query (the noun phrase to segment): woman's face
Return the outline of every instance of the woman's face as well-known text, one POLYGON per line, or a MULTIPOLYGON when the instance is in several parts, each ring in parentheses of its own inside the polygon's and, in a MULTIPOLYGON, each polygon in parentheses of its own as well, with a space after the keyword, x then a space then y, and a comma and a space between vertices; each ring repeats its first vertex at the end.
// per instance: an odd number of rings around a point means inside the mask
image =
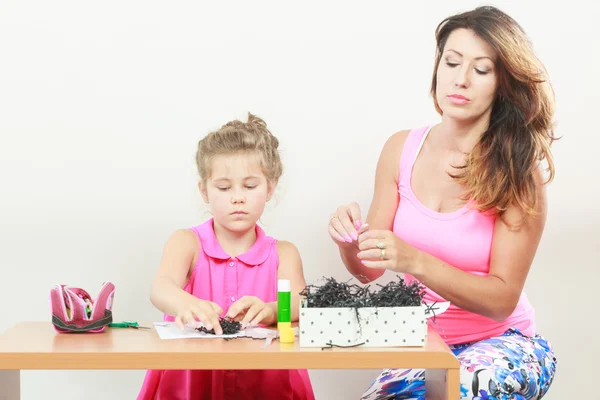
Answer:
POLYGON ((498 82, 497 72, 495 68, 496 54, 492 47, 472 31, 461 28, 453 31, 449 36, 446 42, 437 71, 436 99, 444 117, 448 117, 462 122, 469 121, 473 122, 482 118, 490 118, 493 103, 496 97, 498 82))

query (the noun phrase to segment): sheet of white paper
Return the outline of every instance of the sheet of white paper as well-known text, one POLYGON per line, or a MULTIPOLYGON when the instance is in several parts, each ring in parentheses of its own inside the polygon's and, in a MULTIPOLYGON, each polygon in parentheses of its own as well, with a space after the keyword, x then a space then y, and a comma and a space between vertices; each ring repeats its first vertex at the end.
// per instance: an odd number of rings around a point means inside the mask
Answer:
MULTIPOLYGON (((245 332, 241 331, 236 334, 222 335, 216 335, 200 332, 193 327, 186 324, 184 331, 183 331, 173 322, 166 322, 162 321, 160 322, 153 322, 154 326, 158 334, 161 339, 184 339, 207 338, 228 338, 241 337, 245 336, 245 332)), ((202 326, 200 323, 198 326, 202 326)))
POLYGON ((245 336, 257 339, 264 339, 271 336, 276 337, 277 337, 277 331, 273 329, 269 329, 260 327, 250 327, 245 329, 245 336))

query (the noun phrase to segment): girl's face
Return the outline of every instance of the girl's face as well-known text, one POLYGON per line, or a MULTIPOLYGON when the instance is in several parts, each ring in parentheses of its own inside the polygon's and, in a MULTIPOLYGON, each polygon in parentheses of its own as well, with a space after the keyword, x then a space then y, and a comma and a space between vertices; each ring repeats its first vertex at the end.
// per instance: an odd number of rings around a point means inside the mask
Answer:
POLYGON ((487 42, 476 35, 473 31, 465 29, 457 29, 448 36, 437 72, 436 98, 444 116, 461 121, 474 121, 484 117, 489 118, 496 95, 498 83, 497 72, 495 68, 496 55, 494 50, 487 42))
POLYGON ((259 155, 250 153, 240 153, 229 155, 218 155, 213 158, 210 170, 211 176, 199 184, 200 190, 205 202, 209 204, 215 221, 224 228, 234 232, 240 232, 252 229, 262 214, 266 204, 270 199, 275 186, 268 181, 262 170, 259 155))

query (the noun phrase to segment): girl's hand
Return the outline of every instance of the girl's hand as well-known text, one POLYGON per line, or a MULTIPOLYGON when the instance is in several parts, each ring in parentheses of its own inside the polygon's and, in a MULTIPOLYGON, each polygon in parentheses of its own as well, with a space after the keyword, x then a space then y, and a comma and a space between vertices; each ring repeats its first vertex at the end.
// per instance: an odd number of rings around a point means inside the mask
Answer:
POLYGON ((331 237, 337 244, 348 243, 352 243, 358 241, 358 235, 367 229, 368 225, 362 223, 360 208, 357 203, 354 202, 350 204, 338 207, 336 211, 331 216, 329 222, 328 231, 331 237))
POLYGON ((214 329, 216 335, 222 335, 222 329, 219 322, 219 316, 222 312, 222 310, 216 303, 209 301, 199 299, 186 306, 176 315, 175 322, 183 331, 185 323, 196 326, 196 321, 200 321, 207 330, 214 329))
POLYGON ((392 232, 388 230, 373 230, 360 234, 358 241, 360 252, 356 255, 361 259, 362 264, 369 268, 388 269, 395 272, 411 274, 415 266, 420 251, 408 244, 392 232))
POLYGON ((276 322, 277 316, 275 306, 271 303, 266 303, 254 296, 244 296, 234 303, 228 310, 227 317, 242 323, 242 327, 251 326, 256 326, 262 322, 268 325, 276 322))

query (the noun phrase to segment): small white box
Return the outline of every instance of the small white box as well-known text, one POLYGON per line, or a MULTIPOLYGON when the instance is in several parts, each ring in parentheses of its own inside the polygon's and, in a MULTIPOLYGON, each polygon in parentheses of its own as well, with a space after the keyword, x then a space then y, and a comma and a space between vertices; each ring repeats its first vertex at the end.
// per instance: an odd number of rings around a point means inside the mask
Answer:
POLYGON ((368 347, 424 346, 427 333, 427 305, 404 307, 375 307, 353 308, 306 308, 306 301, 302 301, 300 306, 299 327, 299 335, 300 347, 352 346, 357 345, 368 347))

